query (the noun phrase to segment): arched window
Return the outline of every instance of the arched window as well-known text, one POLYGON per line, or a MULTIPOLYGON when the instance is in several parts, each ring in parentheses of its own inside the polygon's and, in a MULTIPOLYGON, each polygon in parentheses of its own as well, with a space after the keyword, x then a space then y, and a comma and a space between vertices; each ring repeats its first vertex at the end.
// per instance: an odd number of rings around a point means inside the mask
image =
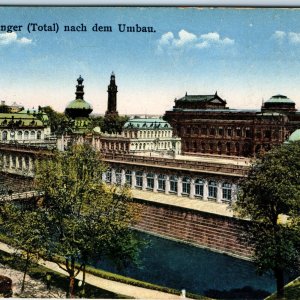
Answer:
POLYGON ((5 141, 7 140, 8 135, 7 131, 3 131, 2 134, 2 140, 5 141))
POLYGON ((121 185, 122 175, 122 170, 120 169, 116 169, 115 173, 116 179, 116 183, 117 185, 121 185))
POLYGON ((136 187, 137 187, 141 188, 143 185, 143 172, 141 171, 137 171, 136 174, 136 187))
POLYGON ((209 198, 216 199, 217 197, 217 183, 214 181, 209 181, 208 186, 208 196, 209 198))
POLYGON ((190 194, 190 178, 188 177, 183 177, 182 182, 182 194, 190 194))
POLYGON ((227 202, 231 201, 232 197, 232 185, 230 183, 224 182, 222 185, 222 200, 226 202, 227 202))
POLYGON ((170 180, 169 178, 170 184, 170 192, 177 193, 178 189, 178 180, 177 176, 170 176, 170 180))
POLYGON ((126 170, 125 175, 125 180, 126 184, 131 186, 132 184, 132 171, 130 170, 126 170))
POLYGON ((195 182, 195 196, 202 197, 203 197, 203 186, 204 188, 203 180, 201 179, 196 179, 195 182))
POLYGON ((161 174, 159 174, 158 177, 158 190, 161 191, 165 191, 166 176, 161 174))
POLYGON ((154 187, 154 174, 150 173, 148 173, 146 177, 147 181, 147 189, 153 189, 154 187))
POLYGON ((24 134, 24 140, 30 139, 29 138, 29 131, 25 131, 24 134))
POLYGON ((22 140, 22 135, 23 137, 22 131, 18 131, 17 134, 17 138, 18 140, 22 140))
POLYGON ((35 139, 35 131, 31 131, 30 134, 30 139, 35 139))

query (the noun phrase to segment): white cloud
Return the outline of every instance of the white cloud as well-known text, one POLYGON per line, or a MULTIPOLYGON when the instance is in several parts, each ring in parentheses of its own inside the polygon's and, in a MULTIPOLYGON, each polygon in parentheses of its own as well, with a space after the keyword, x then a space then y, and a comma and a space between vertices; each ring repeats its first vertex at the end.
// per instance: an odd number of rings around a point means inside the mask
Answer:
POLYGON ((294 32, 274 31, 276 32, 271 36, 274 38, 280 43, 287 42, 291 44, 300 44, 300 33, 294 32))
POLYGON ((290 32, 289 31, 288 36, 289 42, 295 44, 299 44, 300 42, 300 33, 290 32))
POLYGON ((24 37, 20 38, 19 39, 16 32, 12 32, 10 33, 4 33, 0 34, 0 45, 6 45, 14 43, 25 44, 29 44, 33 41, 32 40, 24 37))
POLYGON ((162 45, 170 45, 171 42, 174 38, 174 36, 172 32, 168 32, 164 34, 163 34, 160 40, 159 39, 159 44, 162 45))
POLYGON ((201 49, 209 47, 209 43, 207 41, 203 41, 203 42, 198 43, 194 46, 197 48, 201 49))
POLYGON ((178 32, 178 38, 176 38, 172 32, 168 32, 162 35, 158 42, 158 50, 162 51, 165 49, 176 49, 180 48, 189 47, 199 49, 203 49, 217 45, 222 46, 228 46, 234 44, 234 40, 227 37, 222 38, 218 32, 211 32, 203 34, 199 36, 183 29, 178 32))
POLYGON ((21 44, 29 44, 33 41, 32 40, 24 37, 21 38, 16 41, 21 44))
POLYGON ((199 37, 204 40, 212 41, 216 41, 215 42, 220 40, 220 35, 216 32, 209 32, 211 33, 203 34, 199 37))
POLYGON ((196 40, 197 40, 197 36, 195 34, 191 33, 188 32, 182 29, 178 34, 179 38, 180 39, 173 39, 173 45, 177 47, 179 47, 183 46, 188 43, 190 43, 196 40))
POLYGON ((278 40, 282 40, 286 37, 286 33, 283 31, 275 31, 275 33, 271 36, 274 38, 278 40))

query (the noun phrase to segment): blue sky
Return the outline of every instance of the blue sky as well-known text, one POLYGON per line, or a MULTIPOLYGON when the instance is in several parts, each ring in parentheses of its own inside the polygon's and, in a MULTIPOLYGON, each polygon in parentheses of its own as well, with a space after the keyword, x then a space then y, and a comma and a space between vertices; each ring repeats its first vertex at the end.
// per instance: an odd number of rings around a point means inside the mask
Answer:
POLYGON ((57 110, 63 111, 68 102, 74 99, 76 80, 80 74, 85 80, 85 100, 92 104, 95 113, 104 113, 107 105, 107 87, 111 72, 115 71, 118 88, 118 109, 120 114, 162 114, 173 106, 175 97, 180 98, 185 94, 213 94, 217 90, 219 95, 227 100, 228 106, 232 108, 260 108, 263 99, 267 100, 273 95, 280 93, 288 96, 296 102, 296 106, 300 109, 300 9, 245 9, 147 8, 89 8, 1 7, 0 11, 0 25, 23 25, 22 31, 10 33, 0 31, 0 99, 10 103, 15 101, 27 107, 50 105, 57 110), (48 24, 59 23, 60 29, 59 33, 47 32, 34 32, 28 33, 26 28, 28 23, 48 24), (118 24, 149 26, 153 26, 156 32, 150 33, 123 33, 118 31, 118 24), (82 23, 87 26, 87 32, 63 32, 63 25, 78 25, 82 23), (96 23, 100 25, 112 26, 113 32, 94 32, 90 29, 96 23))

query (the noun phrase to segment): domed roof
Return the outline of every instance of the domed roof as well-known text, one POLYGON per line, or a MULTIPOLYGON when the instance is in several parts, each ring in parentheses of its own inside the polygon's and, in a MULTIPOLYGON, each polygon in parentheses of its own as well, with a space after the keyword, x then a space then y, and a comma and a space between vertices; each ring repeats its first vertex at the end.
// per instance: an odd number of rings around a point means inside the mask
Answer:
POLYGON ((89 103, 82 99, 76 99, 72 101, 67 105, 68 106, 65 108, 69 109, 90 109, 88 110, 92 109, 91 105, 89 103))
POLYGON ((278 94, 279 95, 275 95, 271 97, 271 98, 264 102, 267 103, 288 103, 295 104, 295 102, 287 97, 287 96, 282 95, 278 94))
POLYGON ((290 136, 289 135, 288 142, 292 142, 299 141, 300 139, 300 129, 295 130, 290 136))
POLYGON ((93 110, 90 104, 83 99, 84 93, 84 85, 82 84, 84 80, 80 75, 77 80, 78 84, 76 86, 76 90, 75 95, 76 93, 76 99, 70 102, 67 106, 65 110, 65 113, 70 117, 74 119, 74 118, 83 117, 89 117, 89 115, 93 110))

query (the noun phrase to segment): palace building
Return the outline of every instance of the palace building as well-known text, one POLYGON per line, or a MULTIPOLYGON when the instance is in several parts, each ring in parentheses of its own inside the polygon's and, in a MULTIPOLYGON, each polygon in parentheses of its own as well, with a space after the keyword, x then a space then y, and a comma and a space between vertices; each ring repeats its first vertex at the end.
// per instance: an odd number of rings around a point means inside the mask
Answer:
POLYGON ((283 95, 276 95, 265 101, 260 109, 231 109, 227 107, 227 102, 216 94, 210 95, 186 95, 179 99, 175 99, 175 104, 172 110, 166 111, 164 118, 170 123, 174 130, 174 134, 182 138, 182 150, 183 154, 193 154, 197 155, 206 154, 240 156, 251 157, 268 150, 273 146, 283 143, 296 129, 300 128, 300 111, 296 110, 294 101, 283 95))
POLYGON ((1 142, 8 143, 40 143, 50 136, 51 132, 48 117, 46 114, 39 110, 26 110, 22 109, 18 111, 14 110, 7 113, 0 113, 0 138, 1 142))

